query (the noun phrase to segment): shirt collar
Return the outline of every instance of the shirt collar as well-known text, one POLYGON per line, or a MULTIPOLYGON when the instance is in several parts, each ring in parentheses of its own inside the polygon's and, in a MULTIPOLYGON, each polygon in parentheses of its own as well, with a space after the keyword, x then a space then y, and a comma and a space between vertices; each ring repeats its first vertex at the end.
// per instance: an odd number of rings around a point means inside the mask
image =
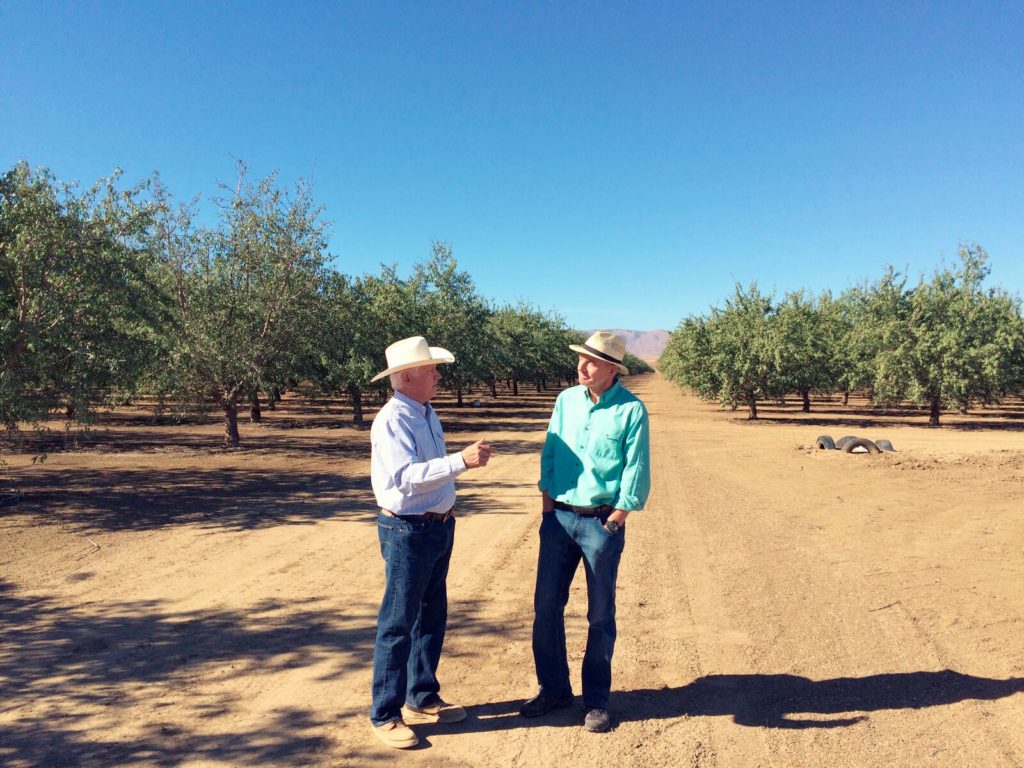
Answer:
POLYGON ((590 397, 590 393, 586 386, 583 387, 583 394, 587 401, 591 406, 595 407, 610 400, 615 394, 617 390, 621 388, 620 380, 615 380, 610 387, 603 392, 596 403, 593 402, 590 397))
POLYGON ((411 409, 417 414, 425 417, 428 411, 428 406, 418 402, 401 392, 395 390, 393 398, 406 407, 411 409))

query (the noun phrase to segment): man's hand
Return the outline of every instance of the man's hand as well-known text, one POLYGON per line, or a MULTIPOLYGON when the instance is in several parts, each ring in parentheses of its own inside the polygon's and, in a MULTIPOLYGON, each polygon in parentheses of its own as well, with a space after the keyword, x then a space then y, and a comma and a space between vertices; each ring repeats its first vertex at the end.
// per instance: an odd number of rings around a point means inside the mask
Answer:
POLYGON ((542 513, 546 513, 554 511, 554 502, 553 498, 549 495, 547 491, 542 491, 542 513))
POLYGON ((494 449, 482 439, 460 451, 467 468, 478 468, 486 465, 494 449))
POLYGON ((619 524, 620 526, 625 524, 626 520, 629 515, 629 511, 616 509, 608 516, 607 521, 613 521, 619 524))

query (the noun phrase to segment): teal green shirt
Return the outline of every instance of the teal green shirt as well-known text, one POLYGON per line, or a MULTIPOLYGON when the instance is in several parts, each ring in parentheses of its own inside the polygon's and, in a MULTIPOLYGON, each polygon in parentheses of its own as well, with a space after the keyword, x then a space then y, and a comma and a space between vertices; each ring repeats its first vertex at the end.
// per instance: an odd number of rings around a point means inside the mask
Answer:
POLYGON ((645 405, 617 381, 593 404, 587 388, 582 385, 565 390, 558 397, 554 406, 541 458, 540 490, 545 491, 555 500, 566 504, 589 507, 605 504, 627 511, 642 510, 650 491, 649 421, 645 405))

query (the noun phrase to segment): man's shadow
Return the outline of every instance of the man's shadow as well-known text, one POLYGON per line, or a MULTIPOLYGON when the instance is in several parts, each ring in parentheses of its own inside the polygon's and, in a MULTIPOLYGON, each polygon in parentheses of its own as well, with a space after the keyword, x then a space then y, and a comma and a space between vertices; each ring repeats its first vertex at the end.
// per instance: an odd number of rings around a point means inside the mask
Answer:
MULTIPOLYGON (((951 704, 965 700, 993 700, 1024 692, 1024 678, 990 679, 944 670, 936 672, 895 673, 815 681, 801 676, 778 674, 708 675, 681 687, 613 692, 609 706, 614 723, 695 716, 730 716, 736 724, 753 727, 786 728, 832 728, 849 726, 867 718, 866 712, 900 709, 917 709, 951 704)), ((575 704, 535 719, 522 718, 517 712, 522 700, 483 703, 467 707, 468 720, 458 724, 432 726, 426 733, 484 732, 542 725, 550 727, 579 727, 582 722, 582 699, 578 695, 575 704)))

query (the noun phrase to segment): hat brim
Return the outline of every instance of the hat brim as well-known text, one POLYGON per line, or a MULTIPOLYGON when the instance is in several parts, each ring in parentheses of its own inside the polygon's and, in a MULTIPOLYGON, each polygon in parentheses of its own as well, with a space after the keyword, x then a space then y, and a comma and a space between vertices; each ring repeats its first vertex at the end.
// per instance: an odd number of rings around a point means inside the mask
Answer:
POLYGON ((569 347, 571 350, 576 352, 591 359, 616 365, 620 374, 625 375, 629 375, 629 371, 627 367, 611 358, 604 358, 596 354, 594 350, 582 347, 578 345, 570 344, 569 347))
POLYGON ((375 382, 392 374, 413 368, 431 365, 442 364, 449 364, 455 361, 454 355, 446 349, 438 347, 429 347, 430 355, 430 359, 413 361, 393 366, 375 375, 370 381, 375 382))

